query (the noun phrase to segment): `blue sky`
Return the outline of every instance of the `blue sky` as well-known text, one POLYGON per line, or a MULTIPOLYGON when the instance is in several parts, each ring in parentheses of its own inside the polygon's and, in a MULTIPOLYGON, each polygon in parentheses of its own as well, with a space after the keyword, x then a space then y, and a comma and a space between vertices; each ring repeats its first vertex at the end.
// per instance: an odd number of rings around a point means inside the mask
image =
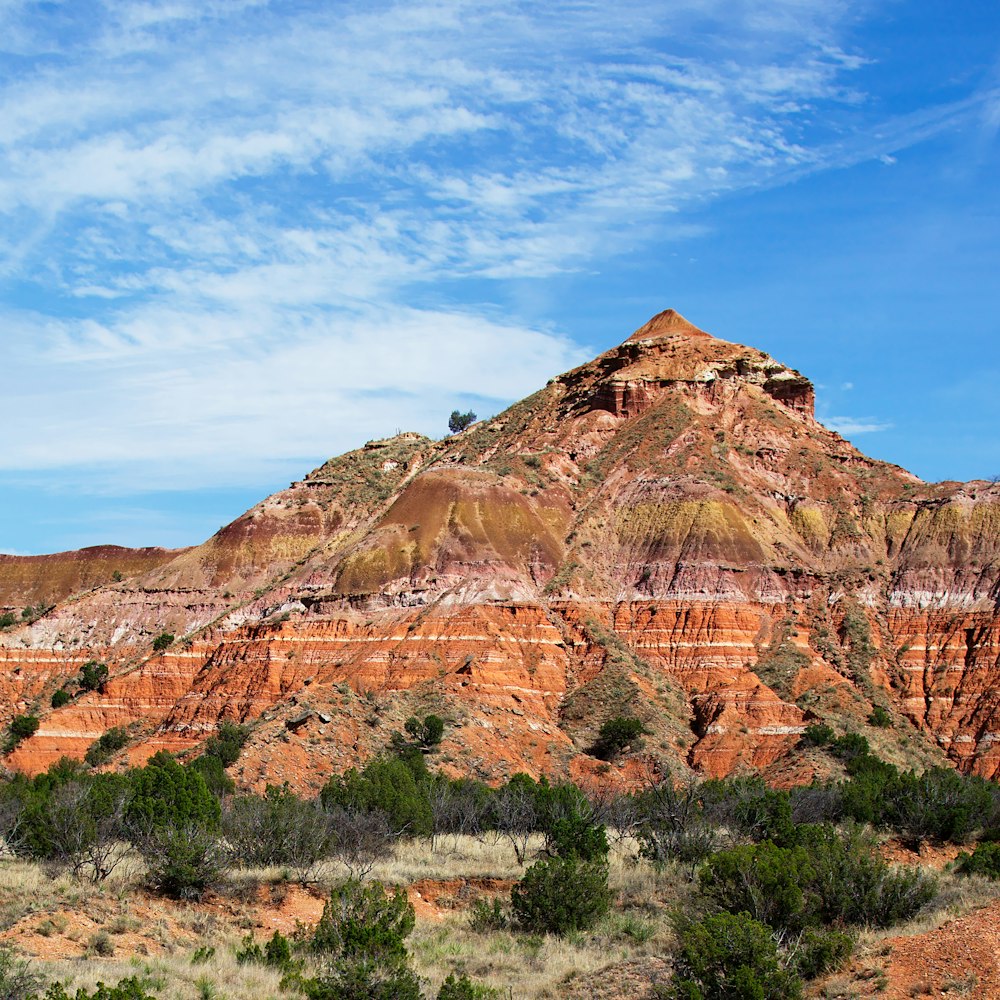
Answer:
POLYGON ((818 383, 818 415, 872 455, 902 464, 926 479, 966 479, 1000 474, 1000 184, 1000 7, 992 0, 740 0, 339 3, 302 0, 132 0, 122 2, 0 0, 0 335, 4 444, 0 452, 0 551, 38 553, 101 543, 182 545, 199 542, 251 504, 339 452, 404 428, 440 436, 454 407, 490 414, 620 340, 661 308, 674 307, 711 333, 763 348, 818 383))

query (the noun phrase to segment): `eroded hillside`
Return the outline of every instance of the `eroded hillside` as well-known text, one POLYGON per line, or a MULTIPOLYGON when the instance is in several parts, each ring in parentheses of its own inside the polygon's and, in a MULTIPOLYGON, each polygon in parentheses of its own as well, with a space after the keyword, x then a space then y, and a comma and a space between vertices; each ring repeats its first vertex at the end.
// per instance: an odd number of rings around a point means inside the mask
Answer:
MULTIPOLYGON (((651 767, 723 773, 750 766, 788 784, 837 767, 822 755, 793 752, 801 731, 811 720, 865 732, 886 758, 912 766, 949 758, 965 770, 996 775, 1000 676, 1000 487, 983 482, 926 484, 900 468, 868 458, 815 420, 810 380, 759 351, 710 336, 668 309, 593 362, 558 377, 508 410, 441 442, 408 433, 341 456, 261 503, 198 547, 119 571, 123 578, 58 602, 38 620, 1 633, 6 716, 37 709, 42 726, 9 757, 10 765, 35 771, 65 752, 78 756, 111 725, 131 726, 130 757, 195 745, 226 718, 256 724, 237 776, 250 786, 287 778, 304 788, 377 751, 412 712, 434 711, 450 720, 442 751, 446 767, 496 778, 518 770, 637 779, 651 767), (603 721, 619 714, 639 716, 650 731, 643 749, 612 768, 585 753, 603 721), (110 664, 106 687, 51 710, 51 694, 92 658, 110 664), (893 725, 877 729, 866 722, 878 705, 893 725), (165 633, 176 638, 164 652, 153 653, 152 640, 165 633)), ((0 585, 10 586, 8 565, 0 562, 0 585)))

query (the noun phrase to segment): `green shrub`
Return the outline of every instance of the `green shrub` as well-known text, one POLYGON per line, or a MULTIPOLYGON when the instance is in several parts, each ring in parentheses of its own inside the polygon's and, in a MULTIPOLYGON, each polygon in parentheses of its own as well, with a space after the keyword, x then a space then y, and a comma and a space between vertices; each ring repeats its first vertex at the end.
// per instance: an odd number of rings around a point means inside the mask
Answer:
POLYGON ((114 954, 114 944, 106 931, 102 930, 92 935, 89 939, 88 944, 88 951, 103 957, 108 957, 114 954))
POLYGON ((913 844, 928 838, 959 843, 969 839, 998 808, 998 790, 982 778, 963 776, 948 768, 930 768, 922 773, 900 772, 893 766, 877 759, 867 751, 867 741, 859 738, 866 748, 846 758, 846 767, 851 779, 840 786, 844 816, 860 822, 893 829, 913 844))
POLYGON ((175 637, 172 633, 162 632, 154 638, 152 645, 153 651, 158 653, 164 651, 173 644, 175 637))
POLYGON ((55 983, 44 993, 44 1000, 156 1000, 155 995, 147 992, 149 981, 136 977, 131 977, 121 980, 116 986, 108 986, 99 981, 92 993, 81 986, 70 996, 63 983, 55 983))
POLYGON ((245 936, 242 942, 242 946, 236 953, 235 957, 238 964, 258 964, 275 968, 286 973, 298 968, 299 964, 294 961, 292 955, 291 943, 279 931, 275 931, 262 949, 256 942, 252 934, 245 936))
POLYGON ((130 773, 134 794, 129 805, 127 821, 142 835, 152 828, 166 825, 177 826, 193 824, 208 828, 218 827, 221 811, 219 803, 209 790, 202 775, 192 768, 183 766, 168 753, 161 751, 153 756, 144 767, 130 773))
POLYGON ((783 967, 772 931, 746 914, 720 913, 695 922, 682 917, 676 920, 680 946, 674 961, 674 976, 665 996, 671 1000, 797 1000, 802 994, 802 984, 797 976, 783 967))
POLYGON ((7 752, 15 748, 20 742, 33 736, 39 727, 40 721, 36 715, 19 715, 14 717, 9 725, 9 734, 6 746, 7 752))
POLYGON ((421 981, 406 962, 388 965, 361 958, 329 961, 318 975, 310 979, 297 978, 295 983, 304 993, 308 1000, 422 1000, 421 981))
POLYGON ((548 849, 557 857, 571 859, 576 859, 587 862, 598 862, 606 859, 610 851, 605 828, 601 825, 595 825, 578 817, 568 817, 555 822, 547 837, 548 849))
POLYGON ((348 879, 335 888, 326 903, 309 943, 310 950, 316 953, 350 957, 364 956, 380 961, 405 959, 406 955, 405 938, 412 932, 415 922, 415 913, 403 889, 397 888, 390 895, 378 880, 367 883, 348 879))
POLYGON ((881 706, 875 706, 867 718, 868 724, 876 728, 892 728, 893 724, 890 714, 881 706))
POLYGON ((871 757, 869 741, 863 736, 855 733, 848 733, 833 740, 831 746, 831 752, 848 765, 859 758, 877 760, 871 757))
POLYGON ((19 741, 33 736, 39 727, 39 720, 37 716, 31 715, 19 715, 14 717, 10 724, 10 729, 11 735, 19 741))
POLYGON ((802 848, 781 848, 768 841, 760 844, 744 845, 717 853, 706 862, 699 873, 701 887, 717 906, 734 914, 745 913, 756 921, 780 930, 799 931, 810 923, 809 901, 806 894, 814 875, 807 852, 802 848))
POLYGON ((0 943, 0 999, 5 1000, 28 1000, 36 995, 37 991, 41 989, 44 981, 27 960, 17 957, 9 945, 0 943))
POLYGON ((442 740, 445 726, 444 722, 439 716, 431 714, 425 717, 422 722, 415 717, 411 717, 406 721, 404 728, 423 750, 428 750, 440 744, 442 740))
POLYGON ((851 779, 840 784, 842 817, 858 822, 874 825, 884 825, 887 803, 897 782, 898 772, 895 767, 868 755, 859 755, 848 763, 847 767, 851 779))
POLYGON ((275 931, 265 946, 264 953, 265 964, 278 969, 287 970, 294 966, 290 942, 279 931, 275 931))
POLYGON ((463 974, 457 980, 454 974, 450 974, 442 984, 437 994, 437 1000, 489 1000, 503 996, 500 991, 474 982, 463 974))
POLYGON ((240 753, 250 734, 249 728, 224 721, 220 725, 217 733, 205 742, 203 752, 204 756, 218 758, 223 768, 229 767, 238 760, 240 753))
POLYGON ((187 766, 202 777, 208 789, 213 796, 220 799, 235 792, 236 785, 233 779, 229 777, 221 760, 217 756, 204 755, 197 758, 187 766))
POLYGON ((716 905, 734 914, 742 912, 780 931, 798 931, 820 925, 885 927, 912 917, 937 894, 936 878, 918 868, 891 867, 876 853, 873 841, 856 828, 841 835, 828 826, 796 828, 797 846, 785 848, 766 842, 721 851, 708 860, 698 875, 703 889, 716 905))
POLYGON ((1000 843, 991 841, 979 843, 971 855, 963 852, 957 858, 957 871, 964 875, 974 874, 981 875, 995 880, 1000 879, 1000 843))
POLYGON ((853 954, 855 939, 843 931, 808 928, 799 937, 792 950, 792 956, 796 970, 805 980, 814 979, 841 969, 853 954))
POLYGON ((193 822, 178 825, 159 825, 140 842, 139 849, 147 866, 149 883, 154 890, 174 899, 196 900, 220 881, 227 867, 225 855, 214 830, 193 822))
POLYGON ((421 1000, 419 979, 410 967, 404 939, 413 931, 415 915, 403 889, 396 889, 390 896, 381 882, 363 883, 350 879, 334 889, 306 946, 323 962, 321 972, 313 978, 300 980, 299 985, 312 1000, 421 1000))
POLYGON ((80 688, 84 691, 101 691, 109 675, 108 665, 95 661, 88 661, 81 669, 78 681, 80 688))
POLYGON ((481 899, 475 901, 471 907, 469 924, 472 929, 480 933, 489 933, 509 930, 511 923, 511 918, 509 913, 498 898, 494 898, 491 902, 481 899))
POLYGON ((618 716, 608 720, 601 726, 598 737, 591 749, 591 753, 601 759, 611 761, 627 747, 634 744, 646 731, 645 726, 638 718, 618 716))
POLYGON ((450 415, 448 423, 450 433, 458 433, 468 428, 477 418, 475 413, 471 410, 464 413, 454 410, 450 415))
POLYGON ((813 724, 806 727, 800 739, 800 744, 807 746, 813 746, 822 747, 832 745, 836 738, 834 730, 829 726, 825 724, 813 724))
MULTIPOLYGON (((361 773, 352 768, 342 775, 332 777, 321 791, 321 801, 325 808, 338 807, 366 812, 382 811, 387 816, 394 832, 414 836, 429 835, 433 829, 433 818, 426 785, 415 776, 416 761, 400 757, 393 757, 371 761, 361 773)), ((415 755, 423 763, 422 754, 415 755)))
POLYGON ((11 612, 5 612, 0 615, 0 629, 6 629, 11 627, 17 623, 18 619, 16 615, 11 612))
POLYGON ((912 841, 928 838, 959 843, 966 841, 993 810, 995 790, 981 778, 961 775, 951 769, 931 768, 919 775, 912 772, 901 773, 891 786, 883 821, 912 841))
POLYGON ((911 918, 937 895, 938 887, 936 877, 918 867, 891 866, 879 856, 873 839, 858 828, 848 829, 842 836, 830 827, 800 828, 800 838, 813 872, 813 881, 809 888, 813 902, 811 908, 816 920, 828 925, 886 927, 911 918))
POLYGON ((85 755, 85 762, 92 767, 98 767, 108 762, 113 755, 128 745, 129 739, 128 733, 125 727, 113 727, 107 731, 89 747, 85 755))
POLYGON ((590 862, 606 859, 609 851, 605 828, 577 815, 571 815, 555 820, 551 825, 546 838, 547 850, 559 858, 574 859, 590 862))
POLYGON ((264 951, 251 933, 242 938, 241 947, 235 952, 235 959, 238 965, 258 964, 265 965, 264 951))
POLYGON ((545 849, 549 854, 564 858, 573 858, 584 861, 600 861, 607 858, 609 848, 604 826, 598 822, 594 808, 577 786, 567 781, 551 785, 544 777, 534 788, 537 827, 545 836, 546 842, 545 849))
POLYGON ((514 918, 521 928, 531 932, 561 934, 589 929, 609 910, 612 897, 608 884, 608 870, 606 862, 584 862, 574 857, 566 858, 556 857, 549 860, 537 862, 528 869, 523 877, 512 889, 511 902, 514 918))
POLYGON ((51 708, 57 709, 69 703, 73 698, 65 688, 60 688, 52 694, 51 701, 51 708))

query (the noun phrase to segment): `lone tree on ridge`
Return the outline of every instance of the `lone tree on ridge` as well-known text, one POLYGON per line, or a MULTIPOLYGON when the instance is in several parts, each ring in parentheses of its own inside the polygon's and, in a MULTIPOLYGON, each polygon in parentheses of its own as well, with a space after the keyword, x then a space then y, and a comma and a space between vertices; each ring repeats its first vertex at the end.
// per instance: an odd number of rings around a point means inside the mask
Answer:
POLYGON ((477 419, 477 415, 471 410, 463 414, 457 410, 453 410, 449 419, 448 426, 451 433, 458 433, 464 430, 472 424, 477 419))

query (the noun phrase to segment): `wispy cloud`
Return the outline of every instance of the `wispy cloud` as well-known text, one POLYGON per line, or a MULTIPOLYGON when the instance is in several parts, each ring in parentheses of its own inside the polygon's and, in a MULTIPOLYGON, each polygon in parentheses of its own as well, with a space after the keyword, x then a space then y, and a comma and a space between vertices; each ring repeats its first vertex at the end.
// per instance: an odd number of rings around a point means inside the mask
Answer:
POLYGON ((0 455, 0 470, 71 468, 85 488, 126 492, 138 480, 145 489, 191 488, 206 484, 241 485, 304 472, 305 462, 408 427, 440 435, 446 414, 457 405, 472 405, 482 414, 499 411, 508 399, 537 389, 539 372, 560 371, 584 360, 585 352, 563 337, 463 313, 398 308, 305 319, 293 312, 248 310, 238 313, 177 315, 171 306, 159 320, 144 306, 140 318, 114 329, 94 328, 85 343, 68 339, 64 323, 22 332, 38 356, 37 369, 23 356, 19 362, 39 387, 33 396, 23 392, 0 399, 0 419, 11 426, 24 411, 33 412, 32 433, 23 435, 0 455), (154 342, 161 335, 171 342, 168 350, 154 342))
POLYGON ((879 421, 873 418, 860 418, 841 416, 835 416, 821 419, 824 425, 846 437, 862 434, 878 432, 890 429, 893 425, 888 422, 879 421))
MULTIPOLYGON (((255 481, 266 470, 328 453, 402 426, 434 431, 459 397, 494 409, 583 358, 585 351, 554 330, 497 316, 483 283, 543 277, 592 266, 652 234, 683 239, 693 230, 683 211, 728 192, 775 183, 859 157, 885 156, 979 106, 974 99, 898 122, 872 122, 856 77, 867 61, 844 40, 858 6, 829 0, 692 0, 607 4, 562 0, 528 6, 478 0, 333 5, 285 0, 65 1, 40 18, 32 5, 7 0, 0 8, 12 73, 0 96, 0 270, 10 292, 4 322, 8 375, 0 416, 9 427, 30 412, 34 429, 4 446, 0 469, 91 468, 123 490, 255 481)), ((844 434, 883 429, 877 422, 834 418, 844 434)))

